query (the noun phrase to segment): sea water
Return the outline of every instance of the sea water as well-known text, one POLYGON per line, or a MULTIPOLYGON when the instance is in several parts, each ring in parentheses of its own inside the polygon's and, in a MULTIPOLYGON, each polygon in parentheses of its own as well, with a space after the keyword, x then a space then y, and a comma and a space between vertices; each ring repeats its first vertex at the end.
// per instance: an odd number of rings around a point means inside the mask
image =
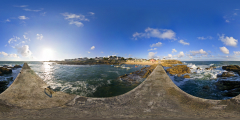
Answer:
MULTIPOLYGON (((240 61, 181 61, 190 68, 192 68, 191 71, 192 72, 187 74, 190 75, 190 78, 185 78, 179 77, 172 75, 168 74, 172 81, 181 89, 189 94, 193 95, 194 96, 203 98, 208 99, 213 99, 218 100, 229 99, 233 97, 230 97, 222 96, 222 93, 228 91, 221 91, 217 89, 215 83, 222 78, 217 78, 217 74, 222 74, 223 72, 227 72, 227 71, 222 69, 222 66, 231 65, 240 65, 240 61), (209 68, 211 66, 216 66, 216 69, 210 70, 205 70, 205 68, 209 68), (208 86, 210 88, 208 89, 203 89, 204 86, 208 86), (197 70, 198 67, 203 70, 197 70)), ((223 80, 236 81, 240 81, 240 78, 238 74, 236 72, 234 76, 235 77, 229 77, 226 79, 223 80)), ((166 69, 168 69, 168 67, 163 68, 166 69)))
MULTIPOLYGON (((125 65, 125 67, 130 67, 130 69, 123 68, 119 67, 114 67, 110 65, 64 65, 58 64, 51 62, 45 62, 33 61, 31 62, 27 62, 30 67, 39 77, 56 91, 60 91, 65 92, 71 94, 75 94, 83 96, 100 97, 108 97, 123 94, 129 91, 137 86, 136 84, 132 85, 126 84, 125 82, 121 82, 118 78, 119 76, 133 72, 139 70, 144 67, 147 67, 144 65, 125 65)), ((5 80, 10 77, 16 78, 21 69, 22 68, 14 69, 12 74, 5 75, 0 78, 0 80, 5 80)), ((0 61, 0 66, 9 65, 13 66, 17 64, 23 65, 24 62, 6 62, 0 61)), ((11 85, 12 81, 11 83, 7 86, 11 85)))

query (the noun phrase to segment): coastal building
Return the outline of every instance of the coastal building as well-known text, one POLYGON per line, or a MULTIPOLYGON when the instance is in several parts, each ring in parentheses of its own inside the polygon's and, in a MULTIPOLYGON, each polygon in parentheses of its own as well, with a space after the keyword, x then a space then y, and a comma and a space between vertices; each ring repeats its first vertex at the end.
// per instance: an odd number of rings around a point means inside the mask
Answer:
POLYGON ((153 63, 155 63, 156 60, 154 59, 149 60, 153 63))
POLYGON ((66 59, 63 61, 72 61, 72 59, 66 59))

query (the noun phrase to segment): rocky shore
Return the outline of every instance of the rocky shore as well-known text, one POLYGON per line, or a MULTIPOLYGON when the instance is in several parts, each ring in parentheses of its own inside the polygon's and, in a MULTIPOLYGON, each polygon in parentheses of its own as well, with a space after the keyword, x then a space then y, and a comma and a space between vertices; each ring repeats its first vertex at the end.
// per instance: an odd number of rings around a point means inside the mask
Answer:
POLYGON ((216 84, 217 88, 222 91, 225 91, 222 94, 222 95, 230 97, 234 97, 240 94, 240 81, 233 81, 225 80, 229 77, 239 77, 235 75, 236 72, 239 76, 240 74, 240 67, 237 65, 229 65, 227 66, 222 66, 222 69, 227 71, 229 72, 223 72, 223 73, 218 75, 217 77, 221 79, 216 82, 216 84))
POLYGON ((127 83, 129 85, 136 84, 140 84, 138 83, 142 82, 143 79, 148 77, 148 75, 150 75, 155 68, 156 68, 157 64, 153 64, 155 65, 151 65, 150 67, 144 67, 141 69, 137 71, 133 72, 131 72, 131 73, 120 76, 119 79, 120 80, 127 83))
MULTIPOLYGON (((20 68, 22 67, 19 65, 15 65, 14 67, 5 65, 1 66, 0 67, 0 76, 3 76, 5 74, 11 74, 13 69, 20 68)), ((5 80, 0 81, 0 93, 1 93, 7 89, 7 84, 8 86, 9 82, 13 81, 13 77, 9 77, 11 78, 8 78, 5 80)))
POLYGON ((85 61, 53 61, 58 64, 71 65, 97 65, 101 64, 112 65, 120 65, 125 63, 125 60, 98 60, 100 61, 92 60, 89 60, 85 61))

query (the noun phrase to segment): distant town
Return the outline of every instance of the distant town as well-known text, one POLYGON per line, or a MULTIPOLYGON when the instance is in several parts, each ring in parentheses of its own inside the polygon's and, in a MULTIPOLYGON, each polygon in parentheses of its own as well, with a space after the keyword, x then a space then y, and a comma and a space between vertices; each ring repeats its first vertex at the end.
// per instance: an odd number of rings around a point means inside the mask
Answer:
MULTIPOLYGON (((110 56, 106 57, 99 57, 91 58, 85 57, 81 58, 69 59, 65 59, 61 61, 84 61, 93 60, 97 61, 108 60, 119 60, 127 62, 134 62, 132 61, 139 62, 144 62, 155 61, 159 59, 141 59, 133 58, 129 57, 131 58, 126 58, 118 56, 110 56)), ((49 60, 52 61, 60 61, 58 60, 49 60)), ((163 59, 165 59, 164 57, 163 59)))

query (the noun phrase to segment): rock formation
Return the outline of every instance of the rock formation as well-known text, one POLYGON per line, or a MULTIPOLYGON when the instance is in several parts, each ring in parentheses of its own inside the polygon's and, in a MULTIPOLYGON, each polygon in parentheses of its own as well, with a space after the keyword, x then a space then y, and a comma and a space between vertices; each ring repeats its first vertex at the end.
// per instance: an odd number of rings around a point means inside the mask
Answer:
POLYGON ((188 68, 187 65, 177 65, 171 68, 167 69, 167 73, 168 72, 172 75, 178 74, 182 74, 191 73, 189 66, 188 68))

